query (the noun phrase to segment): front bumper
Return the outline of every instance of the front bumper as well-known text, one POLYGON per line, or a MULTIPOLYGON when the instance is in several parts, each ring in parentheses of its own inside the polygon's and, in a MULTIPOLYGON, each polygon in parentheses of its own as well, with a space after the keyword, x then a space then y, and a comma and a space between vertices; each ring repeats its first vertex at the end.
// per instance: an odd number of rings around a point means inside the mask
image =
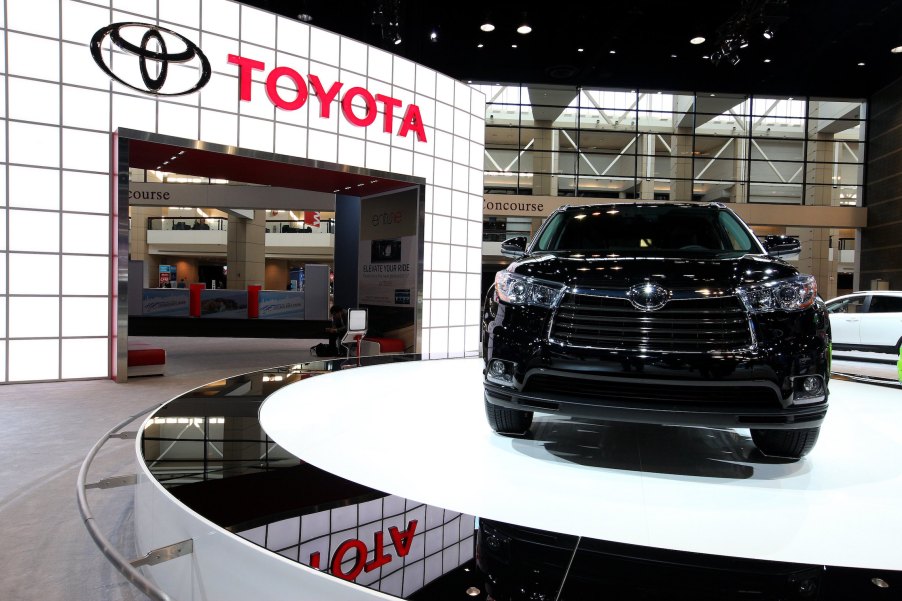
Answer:
POLYGON ((550 342, 543 336, 542 321, 533 314, 528 324, 512 312, 499 311, 497 320, 487 326, 486 365, 494 359, 510 362, 513 374, 507 386, 485 379, 485 401, 513 409, 546 412, 601 420, 714 427, 783 429, 820 427, 827 410, 829 368, 828 333, 817 326, 818 318, 806 319, 797 315, 779 322, 774 315, 756 323, 757 343, 754 347, 727 352, 685 353, 657 351, 634 351, 581 348, 550 342), (805 396, 799 386, 805 376, 819 376, 824 384, 818 396, 805 396))

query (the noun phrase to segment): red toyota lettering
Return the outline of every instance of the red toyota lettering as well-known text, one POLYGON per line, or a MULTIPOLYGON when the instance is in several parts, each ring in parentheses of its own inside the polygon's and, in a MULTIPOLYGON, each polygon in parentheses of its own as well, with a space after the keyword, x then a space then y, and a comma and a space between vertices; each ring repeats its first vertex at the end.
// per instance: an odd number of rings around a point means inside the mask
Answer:
POLYGON ((376 107, 375 100, 371 94, 363 88, 359 87, 353 87, 346 92, 342 100, 342 109, 346 118, 351 124, 363 127, 371 125, 376 120, 376 107), (357 97, 361 97, 366 105, 366 115, 362 118, 356 116, 353 111, 353 100, 357 97))
POLYGON ((408 524, 406 531, 399 531, 397 527, 393 527, 389 528, 389 533, 397 553, 399 557, 405 557, 409 552, 411 548, 418 520, 411 520, 408 524))
POLYGON ((262 70, 266 67, 263 62, 231 54, 228 54, 228 63, 239 65, 239 78, 240 100, 247 101, 251 101, 251 83, 252 71, 257 70, 262 70))
POLYGON ((390 562, 393 556, 390 554, 384 554, 383 538, 383 534, 381 531, 374 534, 374 559, 366 564, 364 568, 366 572, 370 572, 390 562))
POLYGON ((377 94, 375 98, 378 101, 383 103, 384 108, 383 132, 388 133, 392 132, 394 108, 402 106, 402 102, 399 100, 392 97, 381 95, 383 94, 377 94))
POLYGON ((267 95, 272 103, 277 107, 286 110, 296 110, 302 107, 307 100, 308 96, 307 85, 302 76, 296 71, 288 67, 281 66, 272 70, 267 77, 266 82, 267 95), (293 81, 297 89, 297 95, 295 99, 291 101, 286 101, 279 94, 278 87, 278 80, 283 76, 287 77, 293 81))
POLYGON ((408 106, 397 134, 401 137, 406 137, 408 132, 412 129, 416 133, 417 137, 420 142, 426 142, 426 136, 419 109, 417 105, 412 104, 408 106))
POLYGON ((340 578, 351 581, 357 578, 357 577, 364 568, 367 552, 366 546, 362 541, 355 539, 351 539, 341 543, 332 558, 331 569, 332 574, 340 578), (345 555, 352 549, 357 550, 357 558, 353 566, 349 572, 343 572, 342 565, 345 555))
POLYGON ((330 104, 337 96, 343 84, 340 82, 334 82, 328 91, 324 89, 319 78, 309 73, 308 77, 316 95, 320 103, 320 113, 323 118, 329 118, 330 114, 330 104))

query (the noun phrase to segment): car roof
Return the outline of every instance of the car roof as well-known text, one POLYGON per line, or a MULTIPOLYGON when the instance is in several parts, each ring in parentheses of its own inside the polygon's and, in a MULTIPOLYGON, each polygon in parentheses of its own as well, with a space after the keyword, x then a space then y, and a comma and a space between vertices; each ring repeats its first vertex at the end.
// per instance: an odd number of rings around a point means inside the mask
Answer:
POLYGON ((582 204, 570 204, 561 206, 558 210, 565 211, 587 210, 615 207, 631 207, 654 208, 668 207, 689 208, 725 209, 727 207, 723 203, 715 202, 612 202, 608 203, 582 204))

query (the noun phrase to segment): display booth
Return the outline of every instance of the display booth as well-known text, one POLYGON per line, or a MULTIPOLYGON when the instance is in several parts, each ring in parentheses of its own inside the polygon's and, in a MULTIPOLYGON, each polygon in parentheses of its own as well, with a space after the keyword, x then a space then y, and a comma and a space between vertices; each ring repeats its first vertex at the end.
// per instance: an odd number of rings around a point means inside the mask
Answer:
MULTIPOLYGON (((314 191, 330 198, 337 212, 358 217, 337 219, 338 227, 355 227, 355 250, 336 249, 336 258, 360 280, 359 290, 337 292, 350 302, 406 304, 414 311, 415 349, 435 358, 478 353, 484 120, 485 96, 464 84, 392 54, 306 24, 225 0, 145 1, 8 0, 1 25, 5 40, 0 115, 3 119, 3 207, 0 213, 1 308, 5 314, 0 351, 0 380, 9 382, 126 376, 124 342, 127 337, 129 168, 178 171, 191 166, 238 181, 283 185, 314 191), (378 198, 405 190, 414 195, 415 211, 396 223, 397 211, 385 210, 378 198), (388 271, 385 266, 405 263, 406 258, 416 262, 404 271, 388 271)), ((145 202, 157 192, 143 190, 145 202)))

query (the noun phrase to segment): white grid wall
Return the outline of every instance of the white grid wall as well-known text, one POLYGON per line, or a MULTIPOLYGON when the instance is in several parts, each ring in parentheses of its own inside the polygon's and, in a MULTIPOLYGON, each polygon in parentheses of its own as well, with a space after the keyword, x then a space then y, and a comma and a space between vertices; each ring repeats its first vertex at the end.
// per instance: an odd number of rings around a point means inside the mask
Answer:
MULTIPOLYGON (((106 377, 109 373, 111 133, 119 127, 420 177, 426 180, 423 325, 423 353, 431 357, 478 355, 479 339, 484 121, 484 95, 459 82, 381 50, 305 24, 223 0, 0 0, 0 120, 0 341, 0 382, 106 377), (111 80, 92 60, 88 45, 95 32, 113 22, 148 22, 175 31, 196 43, 210 60, 214 75, 201 92, 179 97, 158 97, 138 92, 111 80), (326 88, 336 81, 343 82, 342 92, 356 86, 403 101, 403 107, 395 111, 393 133, 383 132, 381 113, 371 127, 356 127, 343 118, 338 94, 326 119, 311 86, 308 102, 296 112, 276 109, 266 95, 264 78, 275 65, 318 76, 326 88), (239 102, 238 67, 227 62, 230 53, 265 62, 266 70, 253 72, 252 102, 239 102), (428 141, 420 143, 413 131, 404 138, 396 135, 407 105, 418 105, 428 141)), ((138 73, 137 57, 103 51, 114 72, 138 73)), ((169 81, 196 82, 196 70, 170 63, 169 81)))

